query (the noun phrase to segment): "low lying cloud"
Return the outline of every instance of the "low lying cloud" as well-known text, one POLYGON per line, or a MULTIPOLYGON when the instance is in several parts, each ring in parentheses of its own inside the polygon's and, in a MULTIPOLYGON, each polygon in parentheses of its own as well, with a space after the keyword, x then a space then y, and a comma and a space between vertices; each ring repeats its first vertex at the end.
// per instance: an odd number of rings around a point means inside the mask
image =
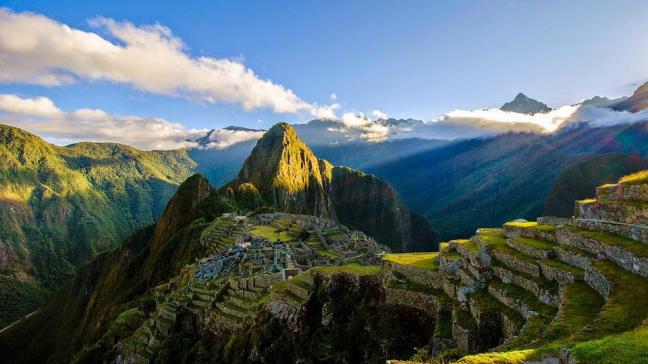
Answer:
POLYGON ((567 123, 584 122, 596 127, 603 127, 624 124, 629 124, 644 121, 648 121, 648 109, 633 113, 628 111, 617 111, 607 108, 601 108, 586 106, 582 106, 571 116, 567 123))
POLYGON ((209 103, 228 103, 239 104, 246 110, 268 108, 277 113, 307 113, 318 118, 334 118, 335 105, 322 106, 303 101, 289 89, 268 79, 262 79, 238 60, 189 55, 181 39, 175 36, 170 29, 160 24, 141 26, 104 18, 95 18, 89 24, 117 41, 111 41, 96 33, 76 29, 41 15, 27 12, 17 13, 0 7, 0 83, 19 83, 54 86, 70 84, 82 80, 102 80, 126 84, 143 91, 170 96, 183 97, 209 103))
POLYGON ((187 148, 197 146, 195 142, 187 141, 205 134, 207 130, 188 130, 181 124, 172 122, 159 118, 145 118, 133 116, 114 116, 98 109, 82 109, 66 112, 58 108, 51 99, 45 97, 29 98, 24 98, 14 95, 0 94, 0 112, 1 122, 27 130, 57 144, 68 144, 81 141, 112 142, 126 144, 143 150, 187 148))
POLYGON ((233 130, 224 128, 226 129, 217 129, 211 131, 207 138, 208 142, 201 148, 213 149, 211 148, 220 149, 227 148, 238 143, 253 140, 257 140, 261 138, 265 132, 264 130, 257 130, 239 129, 233 130))

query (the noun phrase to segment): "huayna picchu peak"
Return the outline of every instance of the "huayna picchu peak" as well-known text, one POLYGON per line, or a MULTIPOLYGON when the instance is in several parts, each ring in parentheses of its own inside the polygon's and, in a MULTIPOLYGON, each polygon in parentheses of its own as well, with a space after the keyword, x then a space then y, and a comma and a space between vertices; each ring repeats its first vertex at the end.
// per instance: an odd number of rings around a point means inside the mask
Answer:
POLYGON ((375 177, 349 168, 334 166, 326 160, 318 159, 306 144, 300 140, 294 128, 289 123, 279 123, 274 126, 260 139, 243 165, 236 179, 221 188, 221 193, 247 200, 258 201, 259 206, 266 204, 282 211, 333 219, 351 227, 362 230, 380 242, 398 251, 429 248, 434 240, 434 233, 431 226, 424 218, 409 210, 395 190, 388 184, 375 177), (257 191, 261 199, 256 199, 257 191))

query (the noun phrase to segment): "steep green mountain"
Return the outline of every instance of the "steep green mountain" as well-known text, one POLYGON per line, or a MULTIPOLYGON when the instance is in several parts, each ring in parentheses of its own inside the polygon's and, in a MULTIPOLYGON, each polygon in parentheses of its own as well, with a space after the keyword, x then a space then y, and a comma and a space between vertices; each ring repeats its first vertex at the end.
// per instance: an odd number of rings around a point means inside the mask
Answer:
POLYGON ((228 184, 223 190, 230 190, 229 195, 240 195, 239 191, 242 185, 251 192, 258 191, 260 198, 266 203, 283 211, 301 214, 306 214, 338 220, 345 225, 365 232, 380 242, 398 250, 420 249, 434 241, 434 233, 425 219, 411 212, 394 189, 374 176, 344 167, 335 167, 328 162, 317 158, 313 153, 299 138, 293 127, 286 123, 279 123, 272 128, 260 139, 241 169, 236 179, 228 184))
POLYGON ((461 141, 397 161, 371 168, 367 171, 390 183, 402 195, 408 206, 427 217, 443 240, 469 235, 481 226, 497 226, 507 221, 519 218, 533 218, 543 213, 545 200, 553 184, 564 169, 596 155, 617 152, 644 157, 648 156, 648 122, 597 128, 581 125, 575 125, 554 135, 506 134, 492 138, 461 141))
POLYGON ((544 113, 552 110, 545 104, 529 97, 522 93, 518 93, 515 98, 511 101, 504 104, 500 109, 501 110, 527 114, 544 113))
POLYGON ((641 170, 648 169, 648 159, 636 156, 614 153, 596 156, 566 168, 558 177, 552 186, 544 204, 544 214, 548 216, 571 217, 574 213, 573 201, 582 200, 594 195, 598 186, 615 182, 621 177, 641 170))
POLYGON ((4 299, 0 312, 0 327, 36 309, 50 290, 57 288, 73 276, 77 267, 93 258, 99 253, 114 248, 125 238, 141 227, 154 222, 179 184, 195 166, 185 151, 143 152, 126 146, 114 144, 82 143, 58 148, 33 135, 16 128, 0 125, 0 296, 4 299))
POLYGON ((200 235, 214 217, 229 210, 220 208, 213 200, 216 196, 206 179, 195 174, 184 182, 170 201, 158 223, 142 229, 130 237, 118 248, 100 255, 90 263, 80 268, 76 277, 56 293, 38 313, 21 323, 0 334, 3 347, 0 351, 0 361, 9 363, 52 362, 69 362, 71 357, 85 345, 100 340, 105 331, 111 326, 111 319, 124 309, 136 308, 151 299, 146 294, 147 290, 179 273, 181 268, 206 252, 206 248, 200 244, 200 235))

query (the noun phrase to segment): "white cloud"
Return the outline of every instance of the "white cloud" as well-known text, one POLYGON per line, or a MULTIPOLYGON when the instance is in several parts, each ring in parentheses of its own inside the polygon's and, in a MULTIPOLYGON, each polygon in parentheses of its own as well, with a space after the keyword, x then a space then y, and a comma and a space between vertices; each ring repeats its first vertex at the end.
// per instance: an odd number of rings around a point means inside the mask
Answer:
POLYGON ((372 111, 372 115, 378 119, 387 119, 388 115, 380 110, 376 109, 372 111))
POLYGON ((189 130, 179 123, 175 123, 159 118, 145 118, 133 116, 113 116, 101 110, 95 109, 80 109, 68 112, 62 111, 47 97, 25 98, 14 95, 0 94, 0 114, 3 123, 15 126, 29 131, 59 144, 67 144, 82 141, 107 142, 113 142, 125 144, 145 150, 160 149, 176 149, 196 146, 196 142, 186 141, 204 134, 207 130, 189 130))
POLYGON ((524 124, 537 126, 549 132, 555 131, 561 124, 567 120, 578 110, 579 106, 564 106, 546 113, 538 113, 531 115, 520 113, 504 111, 497 109, 465 110, 455 110, 447 113, 433 120, 432 122, 438 122, 442 121, 449 122, 457 121, 468 122, 472 121, 477 124, 486 122, 502 124, 502 128, 505 129, 507 125, 524 124))
POLYGON ((191 56, 180 38, 176 37, 169 28, 159 25, 137 26, 128 22, 118 22, 111 19, 99 18, 89 21, 92 26, 114 38, 116 42, 111 41, 95 33, 72 28, 42 15, 26 12, 16 13, 8 9, 0 9, 0 83, 22 83, 53 86, 69 84, 80 80, 103 80, 127 84, 144 91, 157 94, 184 97, 210 103, 218 102, 240 104, 245 110, 268 108, 277 113, 309 113, 316 117, 323 115, 330 117, 335 108, 305 102, 288 89, 267 79, 262 79, 238 60, 191 56))
POLYGON ((600 127, 610 126, 622 124, 629 124, 648 120, 648 109, 642 110, 638 112, 634 113, 626 111, 616 111, 611 109, 586 106, 582 106, 568 120, 569 123, 582 122, 586 122, 593 126, 600 127))
POLYGON ((260 130, 238 130, 222 129, 212 130, 208 137, 209 142, 205 146, 205 148, 210 148, 223 149, 238 143, 251 140, 257 140, 261 138, 266 131, 260 130))
POLYGON ((337 95, 334 93, 333 92, 330 96, 330 99, 334 101, 337 100, 337 95))
POLYGON ((0 95, 0 109, 8 113, 16 115, 26 115, 43 117, 56 118, 62 117, 64 113, 57 107, 54 104, 51 100, 45 97, 31 98, 21 98, 17 96, 8 94, 0 95))

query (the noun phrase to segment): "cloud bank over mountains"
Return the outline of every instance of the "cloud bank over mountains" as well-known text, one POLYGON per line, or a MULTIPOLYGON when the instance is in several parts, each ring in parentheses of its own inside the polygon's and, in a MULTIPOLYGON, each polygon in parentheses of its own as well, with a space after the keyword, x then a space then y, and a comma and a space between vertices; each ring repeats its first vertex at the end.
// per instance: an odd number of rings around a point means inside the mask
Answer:
POLYGON ((171 122, 161 118, 148 118, 133 116, 113 116, 100 109, 79 109, 67 112, 57 107, 51 99, 45 97, 25 98, 8 94, 0 94, 0 119, 2 123, 15 126, 27 130, 45 138, 57 144, 68 144, 81 141, 108 142, 113 142, 125 144, 144 150, 163 149, 173 149, 193 147, 198 144, 189 140, 205 134, 208 130, 188 130, 182 124, 171 122))
POLYGON ((0 9, 0 52, 1 56, 0 83, 14 83, 55 86, 65 85, 83 80, 92 81, 102 80, 129 85, 137 89, 155 94, 186 98, 209 103, 226 103, 237 104, 246 110, 267 108, 277 113, 304 113, 320 118, 335 118, 334 112, 339 105, 318 105, 304 101, 289 89, 270 80, 260 78, 255 72, 236 60, 203 56, 195 57, 189 54, 183 41, 174 35, 170 29, 160 24, 141 26, 105 18, 97 18, 90 21, 90 25, 116 41, 112 41, 96 33, 76 29, 41 15, 27 12, 16 13, 8 9, 0 9))

